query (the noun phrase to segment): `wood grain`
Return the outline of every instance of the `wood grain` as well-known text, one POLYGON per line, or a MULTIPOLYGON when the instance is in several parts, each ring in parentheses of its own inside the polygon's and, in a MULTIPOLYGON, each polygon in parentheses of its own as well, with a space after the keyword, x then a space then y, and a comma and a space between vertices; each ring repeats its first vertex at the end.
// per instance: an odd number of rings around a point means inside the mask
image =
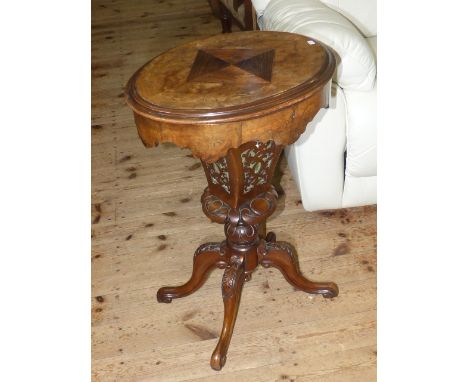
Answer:
MULTIPOLYGON (((292 97, 312 92, 323 84, 323 79, 332 75, 334 68, 334 60, 332 52, 317 42, 311 45, 308 37, 285 32, 271 32, 251 31, 219 35, 181 45, 156 57, 144 66, 129 83, 129 89, 131 106, 135 104, 134 98, 139 97, 145 106, 155 111, 173 113, 175 108, 187 119, 191 114, 202 115, 209 112, 236 111, 243 109, 249 104, 254 102, 258 109, 273 98, 276 105, 288 100, 292 97), (255 82, 255 75, 243 69, 237 64, 248 59, 253 59, 271 51, 274 51, 274 63, 272 55, 268 55, 271 81, 255 82), (224 61, 227 65, 206 70, 204 81, 197 82, 187 81, 191 71, 200 61, 200 52, 205 52, 204 57, 209 56, 224 61)), ((265 56, 264 63, 268 62, 265 56)))
POLYGON ((157 146, 161 142, 171 142, 190 149, 195 157, 210 163, 226 155, 229 148, 235 148, 250 141, 259 140, 265 142, 272 139, 278 145, 293 144, 319 109, 328 105, 329 88, 325 86, 330 80, 335 67, 335 60, 331 50, 305 36, 283 32, 268 32, 252 31, 218 35, 179 46, 161 54, 139 69, 130 79, 126 88, 127 102, 133 110, 140 137, 147 147, 157 146))
POLYGON ((94 381, 362 381, 374 381, 376 364, 375 264, 376 207, 368 207, 310 213, 302 209, 298 192, 289 172, 282 161, 281 191, 277 210, 269 222, 269 229, 274 229, 281 238, 294 244, 300 256, 301 271, 305 276, 318 279, 331 278, 340 285, 340 296, 332 301, 319 299, 312 301, 301 292, 294 292, 278 271, 262 269, 243 287, 243 298, 250 303, 240 307, 233 339, 230 345, 229 362, 221 372, 215 373, 199 359, 209 359, 222 324, 223 308, 219 288, 222 272, 215 270, 202 289, 189 297, 162 306, 155 301, 156 290, 162 285, 186 281, 191 274, 193 249, 205 241, 217 241, 223 237, 222 227, 200 219, 199 195, 206 185, 202 166, 186 151, 164 143, 154 150, 144 150, 136 137, 132 113, 125 105, 123 91, 127 78, 144 62, 159 53, 187 41, 220 32, 219 20, 212 16, 208 5, 204 0, 138 1, 93 1, 92 56, 93 73, 92 92, 92 232, 92 369, 94 381), (181 234, 185 240, 175 239, 181 234))

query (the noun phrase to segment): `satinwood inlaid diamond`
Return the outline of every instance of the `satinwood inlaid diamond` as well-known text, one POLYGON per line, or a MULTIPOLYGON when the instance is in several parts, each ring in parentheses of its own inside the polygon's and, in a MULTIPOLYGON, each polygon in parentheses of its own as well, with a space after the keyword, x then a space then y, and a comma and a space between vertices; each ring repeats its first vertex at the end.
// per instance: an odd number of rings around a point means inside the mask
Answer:
MULTIPOLYGON (((246 49, 240 48, 238 49, 210 49, 198 50, 196 57, 192 65, 187 81, 195 81, 202 82, 209 79, 210 75, 216 74, 217 78, 222 70, 229 67, 235 67, 249 74, 268 82, 271 82, 274 54, 274 49, 261 50, 259 49, 246 49)), ((225 71, 226 76, 232 76, 235 71, 229 70, 225 71)))

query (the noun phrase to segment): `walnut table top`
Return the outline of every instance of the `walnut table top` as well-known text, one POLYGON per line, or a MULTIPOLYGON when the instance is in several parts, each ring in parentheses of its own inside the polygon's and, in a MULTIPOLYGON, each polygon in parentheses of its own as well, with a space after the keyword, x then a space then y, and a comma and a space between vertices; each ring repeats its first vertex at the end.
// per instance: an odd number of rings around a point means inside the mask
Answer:
POLYGON ((263 141, 274 140, 276 144, 286 145, 295 141, 318 109, 327 105, 328 89, 323 87, 330 79, 335 67, 334 57, 330 50, 316 41, 304 36, 282 32, 261 32, 257 31, 217 35, 185 44, 170 50, 154 58, 134 74, 127 86, 127 100, 134 112, 139 134, 146 146, 155 146, 159 142, 170 141, 182 147, 189 147, 195 156, 205 161, 212 162, 225 155, 228 149, 255 139, 263 141))

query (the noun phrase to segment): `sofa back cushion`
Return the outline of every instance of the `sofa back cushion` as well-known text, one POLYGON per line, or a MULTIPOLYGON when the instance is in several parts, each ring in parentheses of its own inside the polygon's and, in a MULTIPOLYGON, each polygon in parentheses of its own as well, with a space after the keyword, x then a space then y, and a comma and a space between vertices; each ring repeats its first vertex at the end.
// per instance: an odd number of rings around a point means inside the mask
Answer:
POLYGON ((290 32, 305 35, 320 41, 332 48, 337 58, 337 68, 333 80, 342 88, 363 91, 372 90, 376 77, 376 60, 371 48, 359 30, 347 19, 343 15, 317 0, 271 0, 264 12, 262 18, 261 29, 266 30, 290 32))
MULTIPOLYGON (((377 0, 320 0, 325 4, 336 11, 340 13, 353 23, 365 37, 377 36, 377 17, 376 12, 377 4, 377 0)), ((271 0, 252 0, 252 3, 256 11, 258 17, 262 16, 267 6, 271 0)))
POLYGON ((258 17, 262 16, 266 7, 271 0, 251 0, 253 6, 258 17))
POLYGON ((377 36, 377 18, 376 14, 377 0, 320 0, 326 5, 340 13, 353 23, 361 32, 365 37, 377 36))

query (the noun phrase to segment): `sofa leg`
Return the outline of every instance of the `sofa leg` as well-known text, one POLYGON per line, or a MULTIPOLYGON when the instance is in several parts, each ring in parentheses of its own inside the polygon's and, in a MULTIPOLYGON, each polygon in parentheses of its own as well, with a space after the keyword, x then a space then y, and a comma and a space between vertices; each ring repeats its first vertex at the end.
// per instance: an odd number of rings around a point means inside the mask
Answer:
POLYGON ((227 8, 226 8, 222 2, 219 2, 219 5, 221 16, 222 33, 230 33, 232 32, 231 28, 232 24, 232 18, 231 14, 227 8))

